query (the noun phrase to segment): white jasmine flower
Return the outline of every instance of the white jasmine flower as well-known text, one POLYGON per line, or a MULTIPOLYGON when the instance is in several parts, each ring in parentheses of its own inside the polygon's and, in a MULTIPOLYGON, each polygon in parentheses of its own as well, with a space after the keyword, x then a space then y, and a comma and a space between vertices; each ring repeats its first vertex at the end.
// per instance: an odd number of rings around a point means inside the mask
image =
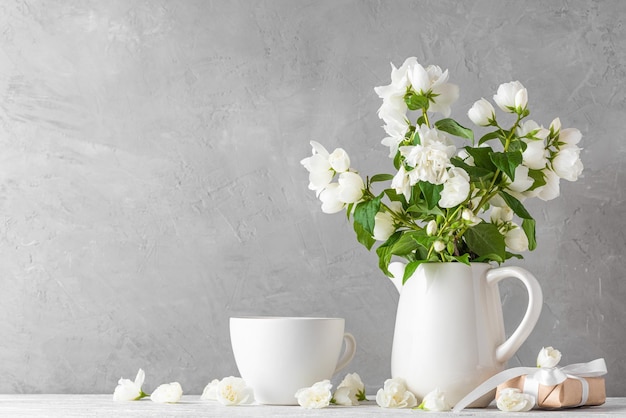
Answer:
POLYGON ((550 347, 543 347, 540 351, 537 358, 537 367, 544 368, 552 368, 557 366, 561 359, 561 352, 553 347, 549 346, 550 347))
POLYGON ((430 220, 432 221, 429 221, 426 227, 426 232, 428 236, 432 236, 436 234, 438 227, 437 222, 434 220, 430 220))
POLYGON ((345 377, 338 387, 334 394, 333 398, 338 405, 351 406, 359 405, 359 401, 365 400, 365 387, 360 377, 357 373, 353 373, 345 376, 345 377))
POLYGON ((526 149, 522 152, 523 164, 529 168, 538 170, 542 169, 546 166, 548 159, 549 151, 545 147, 545 143, 540 140, 528 140, 526 149))
POLYGON ((341 148, 337 148, 329 155, 328 160, 330 167, 338 173, 342 173, 348 171, 350 167, 350 160, 348 154, 341 148))
POLYGON ((157 403, 177 403, 181 399, 183 392, 181 385, 177 382, 173 382, 168 384, 163 384, 157 387, 153 392, 150 397, 151 400, 157 403))
POLYGON ((397 173, 392 180, 390 186, 392 188, 399 194, 403 194, 408 201, 410 199, 411 191, 411 186, 410 181, 409 174, 403 165, 401 165, 397 173))
POLYGON ((451 104, 458 100, 459 92, 458 86, 448 83, 448 71, 442 71, 440 67, 434 65, 430 65, 426 68, 416 62, 408 70, 408 77, 412 87, 418 94, 427 95, 431 92, 435 96, 432 103, 428 106, 430 111, 442 113, 447 118, 451 112, 451 104))
POLYGON ((518 388, 506 388, 500 392, 497 401, 497 408, 506 412, 526 412, 532 409, 535 403, 535 399, 533 396, 523 393, 518 388))
POLYGON ((382 100, 387 100, 393 97, 399 97, 403 99, 409 84, 408 73, 409 69, 413 67, 417 62, 417 57, 408 57, 404 62, 400 68, 396 68, 392 62, 391 65, 392 69, 391 74, 391 83, 386 86, 375 87, 375 91, 382 100))
POLYGON ((515 180, 507 186, 507 189, 520 193, 527 190, 532 186, 534 182, 533 178, 529 177, 529 168, 523 165, 518 165, 515 170, 515 180))
POLYGON ((517 135, 521 138, 524 138, 528 140, 545 140, 549 134, 549 130, 544 128, 537 123, 533 120, 527 120, 522 122, 516 131, 517 135))
POLYGON ((242 378, 230 376, 222 379, 217 385, 216 390, 216 397, 218 402, 226 406, 232 406, 244 404, 250 404, 254 402, 254 396, 252 388, 248 387, 242 378))
POLYGON ((312 387, 299 389, 295 395, 300 406, 309 409, 318 409, 326 407, 329 405, 332 398, 331 390, 332 386, 329 380, 325 380, 320 382, 315 383, 312 387))
POLYGON ((547 168, 546 170, 543 170, 544 177, 546 184, 534 190, 532 193, 542 200, 547 201, 554 199, 560 195, 560 178, 557 174, 547 168))
POLYGON ((379 406, 385 408, 413 408, 418 404, 413 393, 407 390, 406 386, 401 379, 387 379, 384 383, 384 387, 378 390, 376 397, 376 401, 379 406))
POLYGON ((559 118, 557 117, 551 122, 550 126, 550 130, 554 133, 556 134, 557 133, 561 130, 561 122, 559 118))
POLYGON ((363 191, 365 187, 364 181, 362 179, 356 172, 344 172, 339 175, 338 182, 339 186, 337 192, 337 197, 341 203, 357 203, 363 196, 363 191))
POLYGON ((578 129, 574 128, 568 128, 560 131, 559 139, 559 143, 561 143, 561 148, 576 145, 582 138, 582 134, 578 129))
POLYGON ((434 250, 439 253, 440 252, 441 252, 446 248, 446 244, 442 241, 440 240, 438 240, 434 242, 433 247, 434 245, 434 250))
POLYGON ((468 112, 468 116, 473 123, 479 126, 488 126, 492 124, 495 120, 495 110, 491 103, 482 97, 481 99, 475 102, 468 112))
POLYGON ((422 403, 417 408, 422 409, 428 411, 447 411, 451 410, 451 406, 448 403, 445 398, 445 394, 438 389, 434 389, 434 390, 430 392, 423 398, 422 403))
POLYGON ((432 129, 423 125, 417 128, 417 132, 420 137, 421 144, 413 146, 406 146, 400 147, 400 151, 407 165, 413 168, 409 173, 411 185, 413 185, 420 181, 427 181, 433 184, 442 184, 447 177, 446 169, 451 166, 450 159, 455 153, 456 149, 451 143, 447 136, 436 129, 432 129))
POLYGON ((217 400, 217 387, 219 383, 219 379, 213 379, 210 383, 206 385, 201 396, 202 401, 203 400, 217 400))
POLYGON ((522 252, 527 251, 529 246, 528 239, 524 231, 519 226, 514 223, 510 223, 514 227, 505 234, 505 243, 507 247, 516 252, 522 252))
POLYGON ((490 214, 490 219, 492 223, 496 224, 506 222, 510 222, 513 218, 513 213, 512 209, 507 206, 497 207, 499 206, 492 206, 490 214))
POLYGON ((316 191, 317 195, 331 182, 334 175, 329 160, 329 153, 323 146, 315 141, 310 141, 313 156, 302 159, 301 163, 309 172, 309 189, 316 191))
POLYGON ((466 221, 470 226, 472 226, 476 225, 482 221, 479 217, 476 216, 472 210, 465 208, 462 212, 462 219, 466 221))
POLYGON ((448 170, 448 177, 443 184, 444 186, 440 196, 439 205, 444 208, 450 208, 456 206, 466 200, 469 194, 470 189, 469 176, 462 168, 454 167, 448 170))
POLYGON ((569 181, 576 181, 582 172, 583 170, 583 164, 579 157, 580 150, 577 146, 573 145, 561 149, 552 161, 552 166, 554 171, 559 177, 569 181))
POLYGON ((373 232, 373 236, 375 240, 382 241, 386 241, 395 231, 395 227, 392 215, 387 212, 378 212, 375 216, 375 223, 373 232))
POLYGON ((504 111, 510 113, 519 113, 527 107, 528 98, 526 89, 523 86, 519 81, 513 81, 508 83, 504 83, 499 86, 496 94, 493 98, 497 105, 504 111))
POLYGON ((324 213, 331 214, 336 213, 340 211, 345 207, 345 203, 339 200, 339 183, 331 183, 320 192, 319 198, 322 203, 322 210, 324 213))
POLYGON ((134 382, 128 379, 120 378, 117 386, 114 391, 113 398, 114 401, 131 401, 140 399, 148 395, 142 391, 142 386, 144 382, 145 378, 145 372, 141 369, 139 369, 134 382))
POLYGON ((409 125, 406 119, 403 115, 401 120, 394 120, 388 121, 384 128, 385 132, 389 135, 380 142, 384 145, 388 146, 390 150, 389 157, 394 158, 397 153, 399 145, 404 141, 406 133, 409 127, 409 125))

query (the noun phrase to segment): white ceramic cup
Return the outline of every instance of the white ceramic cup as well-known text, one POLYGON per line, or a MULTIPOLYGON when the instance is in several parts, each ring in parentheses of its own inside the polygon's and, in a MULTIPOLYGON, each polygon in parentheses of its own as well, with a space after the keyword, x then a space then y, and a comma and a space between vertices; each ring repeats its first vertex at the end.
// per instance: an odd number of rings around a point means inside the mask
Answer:
POLYGON ((356 342, 352 335, 344 332, 345 320, 341 318, 277 317, 232 317, 230 321, 230 332, 232 348, 237 366, 242 378, 254 390, 255 400, 260 404, 297 405, 295 394, 299 389, 309 387, 322 380, 329 379, 351 361, 356 351, 356 342), (340 357, 343 341, 346 349, 340 357))

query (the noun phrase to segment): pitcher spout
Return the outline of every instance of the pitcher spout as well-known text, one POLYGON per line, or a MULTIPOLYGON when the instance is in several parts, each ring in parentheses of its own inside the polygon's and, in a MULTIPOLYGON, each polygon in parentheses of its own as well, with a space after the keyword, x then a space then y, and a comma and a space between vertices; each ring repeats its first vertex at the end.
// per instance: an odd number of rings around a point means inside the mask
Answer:
POLYGON ((399 293, 401 293, 403 284, 403 280, 404 272, 407 264, 400 262, 391 262, 388 267, 389 272, 392 273, 393 277, 389 277, 395 286, 399 293))

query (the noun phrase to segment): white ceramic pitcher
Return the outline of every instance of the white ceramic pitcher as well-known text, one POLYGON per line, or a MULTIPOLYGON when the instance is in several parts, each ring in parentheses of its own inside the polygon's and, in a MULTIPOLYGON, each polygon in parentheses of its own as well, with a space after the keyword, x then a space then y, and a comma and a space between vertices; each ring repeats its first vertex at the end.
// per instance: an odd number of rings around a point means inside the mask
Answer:
MULTIPOLYGON (((495 268, 485 263, 474 263, 470 266, 462 263, 422 263, 412 276, 402 285, 405 263, 390 263, 389 270, 394 276, 392 280, 400 293, 394 335, 391 363, 391 373, 393 378, 402 378, 419 400, 436 387, 445 393, 446 399, 452 406, 483 381, 501 371, 531 332, 539 317, 542 306, 542 292, 539 284, 532 274, 519 267, 505 267, 495 268), (498 281, 509 277, 517 278, 524 284, 528 292, 528 308, 519 326, 506 341, 498 281)), ((493 398, 493 392, 478 400, 471 407, 486 407, 493 398)))

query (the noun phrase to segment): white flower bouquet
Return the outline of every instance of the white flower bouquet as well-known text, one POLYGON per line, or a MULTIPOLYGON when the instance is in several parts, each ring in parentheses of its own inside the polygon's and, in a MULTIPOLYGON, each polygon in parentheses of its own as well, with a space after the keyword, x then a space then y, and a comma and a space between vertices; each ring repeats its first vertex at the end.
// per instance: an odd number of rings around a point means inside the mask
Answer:
POLYGON ((485 98, 476 101, 467 114, 471 121, 486 132, 479 138, 469 129, 450 118, 451 106, 459 97, 459 87, 448 82, 448 71, 432 65, 424 67, 412 56, 398 69, 392 63, 391 84, 374 89, 383 102, 378 112, 387 135, 381 143, 389 148, 389 158, 393 161, 394 174, 377 174, 365 179, 351 167, 349 155, 340 147, 329 153, 321 144, 312 141, 313 155, 300 162, 309 172, 309 189, 314 190, 321 201, 323 213, 335 213, 346 209, 348 218, 352 218, 357 240, 370 250, 378 240, 377 252, 381 270, 390 276, 387 268, 393 256, 403 257, 408 261, 404 280, 411 276, 421 262, 502 262, 512 257, 523 258, 519 253, 536 248, 535 221, 524 206, 524 200, 535 197, 547 201, 559 196, 559 180, 576 181, 583 170, 578 143, 583 135, 575 128, 562 129, 559 118, 554 119, 547 129, 529 118, 528 92, 519 81, 501 84, 492 99, 505 115, 497 117, 495 107, 485 98), (374 192, 374 183, 390 182, 381 192, 374 192), (504 126, 503 118, 509 118, 511 123, 504 126), (444 116, 435 122, 434 113, 444 116), (462 141, 458 148, 454 141, 462 141))

